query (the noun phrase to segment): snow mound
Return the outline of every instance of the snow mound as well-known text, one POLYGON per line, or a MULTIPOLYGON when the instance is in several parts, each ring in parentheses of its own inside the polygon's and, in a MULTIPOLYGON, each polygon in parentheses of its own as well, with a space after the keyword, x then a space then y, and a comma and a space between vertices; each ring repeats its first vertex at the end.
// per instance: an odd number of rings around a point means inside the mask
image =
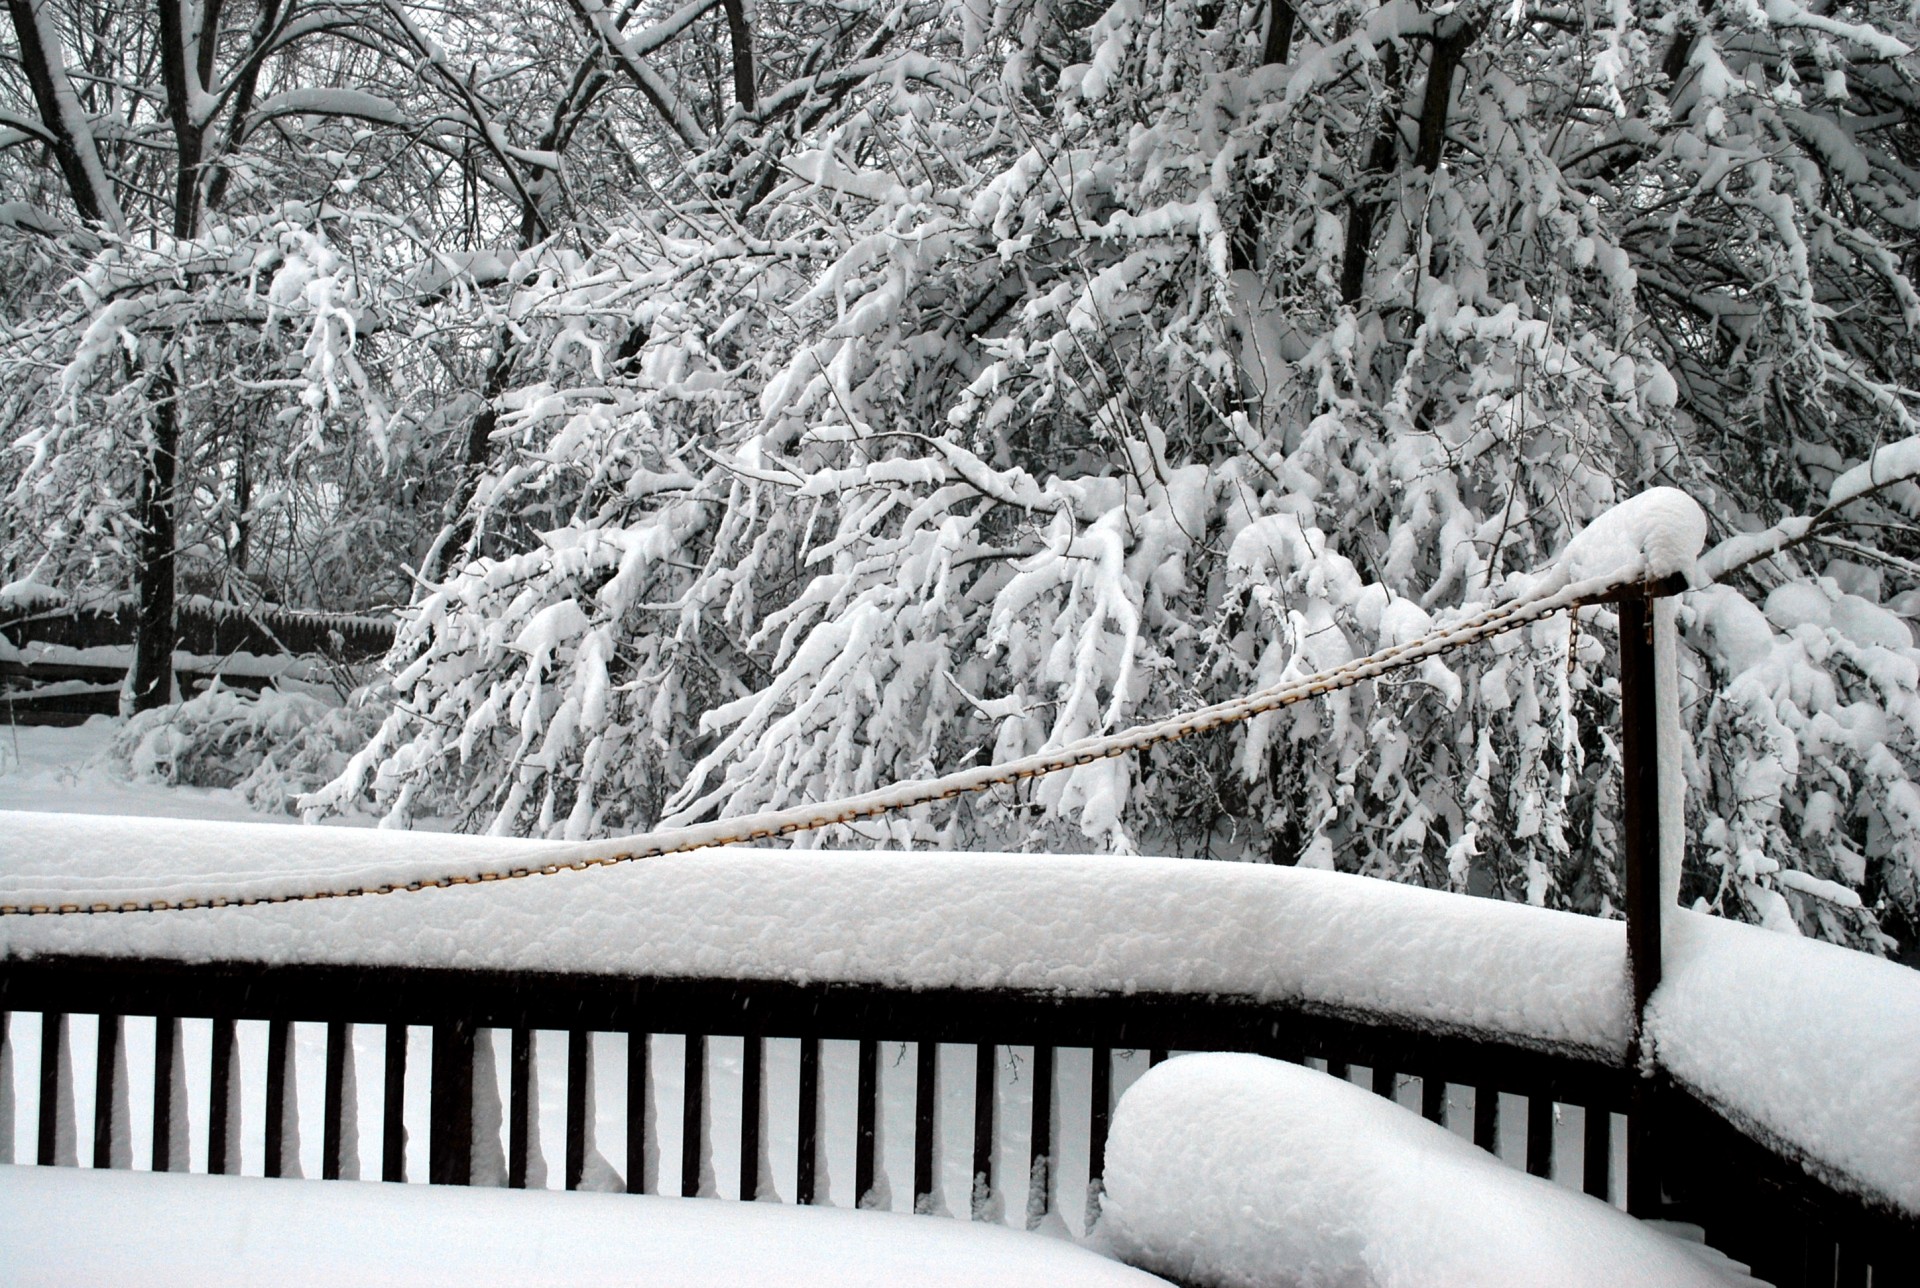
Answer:
POLYGON ((1556 561, 1556 569, 1570 584, 1603 578, 1624 582, 1654 579, 1690 572, 1703 547, 1707 534, 1707 518, 1698 504, 1684 492, 1672 487, 1654 487, 1603 512, 1569 541, 1556 561))
MULTIPOLYGON (((860 983, 919 988, 1009 988, 1069 992, 1217 993, 1508 1041, 1611 1061, 1625 1057, 1628 1021, 1622 923, 1317 870, 1144 857, 720 849, 593 870, 381 896, 218 910, 0 919, 0 956, 69 954, 280 963, 333 963, 860 983)), ((500 838, 0 812, 0 905, 103 892, 170 899, 212 891, 368 884, 495 858, 536 868, 568 846, 500 838)))
POLYGON ((1873 1197, 1888 1198, 1920 1216, 1920 972, 1849 949, 1671 908, 1665 939, 1663 979, 1648 1012, 1647 1027, 1655 1058, 1675 1078, 1750 1130, 1804 1159, 1831 1184, 1873 1197))
POLYGON ((1181 1056, 1150 1071, 1128 1090, 1115 1111, 1108 1150, 1102 1231, 1124 1260, 1188 1284, 1262 1288, 1393 1288, 1654 1285, 1664 1288, 1720 1288, 1754 1281, 1601 1202, 1517 1170, 1384 1098, 1310 1069, 1246 1054, 1181 1056))

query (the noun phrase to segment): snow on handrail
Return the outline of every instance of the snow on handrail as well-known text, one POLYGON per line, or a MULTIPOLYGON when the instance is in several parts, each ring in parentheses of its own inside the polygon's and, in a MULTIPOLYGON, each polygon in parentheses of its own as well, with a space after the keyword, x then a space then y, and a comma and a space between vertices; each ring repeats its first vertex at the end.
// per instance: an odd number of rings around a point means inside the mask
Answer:
POLYGON ((1706 522, 1697 504, 1674 488, 1655 488, 1612 508, 1571 541, 1551 567, 1525 581, 1523 592, 1505 603, 1342 665, 1205 707, 995 765, 970 768, 930 779, 909 780, 841 799, 567 846, 539 865, 498 864, 445 873, 312 888, 293 874, 237 879, 215 894, 136 889, 35 891, 7 896, 0 884, 0 917, 173 911, 323 900, 483 883, 616 865, 666 855, 763 840, 871 818, 1062 771, 1206 732, 1387 675, 1583 604, 1678 590, 1705 540, 1706 522))

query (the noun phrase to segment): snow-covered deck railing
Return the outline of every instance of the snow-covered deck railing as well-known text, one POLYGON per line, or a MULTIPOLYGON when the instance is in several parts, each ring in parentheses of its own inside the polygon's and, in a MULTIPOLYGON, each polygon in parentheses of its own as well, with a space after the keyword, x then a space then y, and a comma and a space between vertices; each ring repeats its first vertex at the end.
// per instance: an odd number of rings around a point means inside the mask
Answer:
MULTIPOLYGON (((1815 1221, 1857 1256, 1889 1266, 1920 1230, 1920 976, 1859 954, 1684 914, 1668 926, 1665 979, 1653 995, 1643 1044, 1662 1079, 1637 1076, 1623 924, 1310 870, 1139 858, 723 850, 598 871, 389 897, 114 916, 0 921, 0 1008, 42 1012, 35 1156, 52 1163, 72 1148, 73 1071, 64 1062, 65 1015, 99 1015, 92 1086, 152 1086, 149 1158, 177 1165, 191 1115, 211 1171, 232 1170, 241 1150, 228 1125, 245 1078, 233 1073, 236 1021, 267 1020, 264 1170, 287 1169, 295 1021, 323 1024, 322 1172, 339 1176, 360 1116, 350 1086, 354 1026, 385 1025, 385 1065, 360 1083, 383 1088, 381 1175, 405 1177, 406 1025, 432 1025, 428 1176, 439 1181, 516 1180, 538 1173, 536 1031, 566 1031, 566 1181, 591 1185, 614 1153, 630 1185, 677 1191, 648 1123, 679 1121, 679 1193, 713 1193, 715 1100, 739 1097, 738 1193, 759 1193, 773 1180, 763 1145, 785 1112, 797 1158, 774 1188, 804 1202, 825 1198, 822 1040, 857 1041, 853 1197, 881 1193, 882 1043, 912 1042, 913 1207, 936 1201, 945 1123, 972 1115, 971 1200, 986 1215, 1010 1191, 1035 1220, 1059 1204, 1062 1133, 1097 1190, 1107 1117, 1132 1051, 1243 1050, 1315 1061, 1416 1102, 1486 1147, 1600 1195, 1620 1194, 1635 1167, 1658 1166, 1666 1198, 1738 1256, 1769 1264, 1755 1237, 1815 1221), (593 1127, 595 1032, 626 1035, 627 1050, 647 1051, 654 1034, 686 1034, 676 1104, 644 1076, 625 1078, 624 1154, 593 1127), (212 1081, 184 1096, 184 1016, 212 1017, 212 1081), (770 1039, 799 1038, 794 1103, 770 1104, 770 1039), (1007 1123, 1003 1063, 1019 1047, 1028 1094, 1019 1125, 1007 1123), (1620 1114, 1653 1122, 1653 1158, 1619 1155, 1620 1114), (958 1081, 941 1044, 973 1047, 971 1097, 958 1081), (1088 1051, 1085 1075, 1069 1089, 1057 1074, 1070 1049, 1088 1051), (131 1080, 126 1051, 149 1032, 155 1056, 131 1080), (503 1170, 489 1173, 477 1153, 504 1130, 503 1170), (505 1091, 496 1094, 492 1030, 502 1030, 505 1091), (727 1035, 744 1035, 738 1062, 716 1056, 727 1035), (1025 1127, 1024 1158, 1008 1159, 1008 1131, 1025 1127)), ((0 814, 7 882, 43 881, 54 871, 203 881, 228 872, 433 865, 453 856, 538 862, 551 843, 414 834, 72 816, 0 814)), ((125 1101, 95 1094, 95 1160, 126 1140, 125 1101)))
POLYGON ((1030 1225, 1054 1218, 1066 1163, 1097 1205, 1115 1083, 1171 1050, 1241 1050, 1318 1063, 1394 1097, 1417 1081, 1420 1111, 1525 1164, 1648 1216, 1682 1216, 1776 1284, 1839 1284, 1870 1263, 1886 1278, 1920 1263, 1920 977, 1881 961, 1679 913, 1675 758, 1670 618, 1658 602, 1680 589, 1705 527, 1685 497, 1663 490, 1593 526, 1520 599, 1343 669, 1035 758, 781 813, 581 846, 490 839, 17 815, 0 818, 0 913, 0 939, 0 1008, 37 1012, 36 1157, 47 1164, 76 1157, 67 1016, 94 1016, 94 1164, 124 1164, 130 1150, 127 1051, 150 1034, 149 1156, 155 1169, 184 1167, 190 1111, 204 1124, 204 1166, 219 1173, 237 1164, 238 1024, 264 1020, 263 1172, 283 1175, 298 1155, 297 1023, 323 1024, 320 1171, 355 1174, 355 1026, 384 1026, 378 1172, 405 1180, 409 1026, 431 1026, 427 1177, 442 1183, 538 1183, 539 1030, 563 1031, 566 1186, 655 1187, 669 1109, 654 1038, 677 1043, 679 1192, 714 1193, 716 1090, 738 1105, 737 1195, 826 1199, 832 1126, 852 1127, 853 1202, 887 1203, 882 1125, 895 1107, 912 1122, 910 1209, 938 1209, 953 1127, 971 1124, 971 1165, 958 1184, 977 1219, 1019 1194, 1030 1225), (791 853, 715 848, 926 802, 1178 737, 1365 679, 1570 605, 1604 599, 1619 605, 1626 925, 1317 872, 1168 860, 985 855, 791 853), (624 1036, 621 1176, 597 1145, 596 1033, 624 1036), (854 1042, 852 1114, 833 1114, 825 1050, 838 1038, 854 1042), (205 1080, 184 1089, 183 1016, 211 1020, 205 1080), (1026 1157, 1009 1165, 1007 1058, 1019 1047, 1026 1157), (793 1107, 791 1173, 769 1164, 771 1086, 793 1107), (880 1067, 882 1041, 914 1045, 911 1091, 880 1067), (946 1055, 954 1044, 973 1048, 971 1097, 957 1104, 946 1055))

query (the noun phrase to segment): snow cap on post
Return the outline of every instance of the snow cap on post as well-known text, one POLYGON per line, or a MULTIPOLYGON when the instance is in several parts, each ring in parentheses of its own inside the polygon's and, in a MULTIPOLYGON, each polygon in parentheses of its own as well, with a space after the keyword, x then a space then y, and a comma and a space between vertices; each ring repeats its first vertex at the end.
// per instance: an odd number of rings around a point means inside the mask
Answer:
POLYGON ((1555 564, 1567 584, 1604 579, 1620 583, 1656 580, 1675 575, 1690 575, 1707 538, 1707 518, 1697 503, 1680 489, 1662 486, 1647 490, 1603 512, 1568 542, 1555 564))

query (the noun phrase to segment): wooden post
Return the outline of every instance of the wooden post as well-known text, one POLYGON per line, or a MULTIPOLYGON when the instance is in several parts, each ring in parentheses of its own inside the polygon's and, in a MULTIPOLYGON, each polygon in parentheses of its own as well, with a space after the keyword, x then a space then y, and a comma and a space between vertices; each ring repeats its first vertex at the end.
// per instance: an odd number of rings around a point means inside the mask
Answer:
POLYGON ((531 1131, 537 1109, 532 1103, 533 1079, 533 1031, 525 1026, 516 1026, 512 1032, 510 1058, 508 1130, 508 1188, 527 1188, 531 1148, 531 1131))
POLYGON ((989 1043, 976 1044, 974 1137, 971 1193, 969 1199, 970 1218, 977 1221, 992 1219, 993 1211, 995 1114, 998 1070, 997 1046, 989 1043))
MULTIPOLYGON (((1627 962, 1632 1002, 1629 1063, 1638 1066, 1642 1053, 1641 1035, 1646 1007, 1661 978, 1662 902, 1656 674, 1651 593, 1624 597, 1619 601, 1623 841, 1627 932, 1627 962)), ((1661 1169, 1653 1086, 1645 1076, 1634 1083, 1629 1110, 1627 1184, 1628 1212, 1639 1217, 1658 1217, 1662 1202, 1661 1169)))
POLYGON ((1036 1043, 1033 1048, 1032 1074, 1033 1078, 1029 1181, 1025 1229, 1036 1229, 1052 1210, 1054 1161, 1053 1140, 1053 1120, 1054 1048, 1051 1044, 1036 1043))
POLYGON ((98 1018, 95 1088, 93 1166, 97 1169, 107 1169, 115 1166, 113 1146, 116 1124, 116 1096, 119 1066, 119 1050, 122 1034, 122 1017, 116 1014, 101 1014, 98 1018))
POLYGON ((408 1028, 404 1023, 389 1022, 386 1027, 383 1097, 382 1181, 404 1183, 406 1132, 404 1121, 404 1092, 408 1047, 408 1028))
POLYGON ((627 1065, 626 1180, 628 1193, 637 1194, 645 1192, 647 1160, 647 1115, 651 1053, 650 1034, 646 1029, 629 1029, 627 1065))
POLYGON ((154 1172, 167 1172, 172 1165, 175 1134, 184 1125, 184 1106, 176 1106, 173 1099, 175 1063, 179 1057, 178 1042, 180 1029, 177 1017, 164 1013, 156 1017, 155 1026, 151 1167, 154 1172))
POLYGON ((878 1125, 878 1043, 874 1038, 860 1040, 857 1055, 855 1181, 855 1207, 868 1207, 874 1198, 878 1125))
POLYGON ((681 1195, 685 1197, 703 1196, 702 1185, 706 1151, 705 1133, 707 1114, 707 1038, 705 1034, 687 1033, 685 1037, 683 1086, 684 1090, 683 1107, 681 1173, 681 1195))
POLYGON ((760 1196, 763 1178, 760 1173, 761 1142, 763 1138, 764 1065, 765 1037, 750 1034, 743 1037, 740 1157, 740 1199, 751 1202, 760 1196))
POLYGON ((62 1126, 60 1104, 63 1086, 71 1076, 67 1064, 66 1038, 68 1018, 63 1012, 44 1012, 42 1016, 40 1101, 38 1119, 37 1163, 43 1167, 60 1164, 62 1126))
POLYGON ((292 1038, 291 1021, 282 1018, 269 1021, 264 1139, 264 1156, 263 1173, 266 1178, 282 1178, 286 1170, 285 1125, 288 1091, 288 1066, 292 1038))
POLYGON ((816 1203, 817 1164, 819 1159, 818 1128, 820 1093, 820 1038, 804 1037, 801 1044, 798 1097, 798 1142, 796 1202, 802 1206, 816 1203))
POLYGON ((350 1058, 352 1031, 348 1022, 335 1020, 327 1023, 323 1105, 322 1179, 340 1179, 343 1173, 344 1127, 348 1110, 344 1102, 347 1062, 350 1058))
POLYGON ((588 1114, 590 1109, 588 1098, 591 1053, 589 1031, 574 1027, 568 1034, 565 1112, 566 1134, 564 1188, 569 1191, 577 1190, 584 1179, 588 1114))
POLYGON ((233 1075, 237 1056, 234 1019, 217 1017, 212 1022, 208 1134, 207 1169, 209 1175, 238 1174, 240 1170, 240 1142, 235 1134, 237 1098, 233 1075))
POLYGON ((936 1112, 938 1093, 938 1042, 921 1039, 916 1046, 914 1172, 913 1212, 930 1214, 933 1210, 935 1184, 936 1112))
POLYGON ((476 1030, 472 1023, 459 1021, 434 1025, 430 1060, 429 1179, 431 1184, 466 1185, 471 1183, 473 1120, 473 1079, 476 1030))

